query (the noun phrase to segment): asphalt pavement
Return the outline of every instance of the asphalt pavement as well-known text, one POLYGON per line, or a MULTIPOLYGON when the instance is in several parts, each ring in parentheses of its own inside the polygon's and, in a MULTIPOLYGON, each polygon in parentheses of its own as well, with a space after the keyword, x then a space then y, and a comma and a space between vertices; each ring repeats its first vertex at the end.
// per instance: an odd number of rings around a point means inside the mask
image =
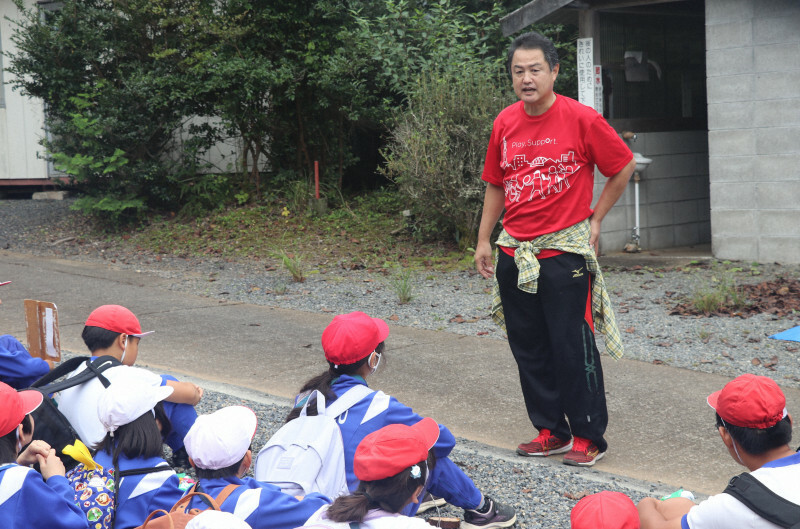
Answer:
MULTIPOLYGON (((24 298, 51 301, 57 304, 62 349, 73 352, 86 351, 80 336, 86 316, 100 304, 125 304, 140 318, 143 329, 157 331, 141 340, 138 364, 184 376, 223 391, 256 393, 280 399, 293 396, 300 385, 325 367, 319 337, 333 316, 216 300, 167 290, 166 280, 153 275, 96 264, 30 256, 0 250, 0 280, 13 280, 13 285, 0 289, 0 333, 15 335, 25 343, 24 298)), ((724 385, 729 378, 694 371, 624 359, 617 361, 603 357, 610 421, 606 437, 610 446, 605 457, 591 470, 629 478, 666 488, 682 487, 705 495, 721 491, 731 476, 744 470, 729 457, 715 431, 712 412, 705 402, 706 396, 724 385)), ((394 396, 419 412, 447 425, 458 437, 477 441, 513 453, 517 445, 536 436, 524 410, 515 363, 505 341, 389 325, 392 332, 387 341, 387 367, 370 379, 371 386, 394 396)), ((800 409, 800 391, 784 388, 790 411, 800 409)), ((559 464, 558 455, 549 462, 559 464)))

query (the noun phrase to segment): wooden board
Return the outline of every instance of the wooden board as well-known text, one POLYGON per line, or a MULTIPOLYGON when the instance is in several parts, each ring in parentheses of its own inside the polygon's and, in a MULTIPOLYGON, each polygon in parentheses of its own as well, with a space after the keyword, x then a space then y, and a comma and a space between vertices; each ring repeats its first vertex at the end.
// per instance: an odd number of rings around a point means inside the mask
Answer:
POLYGON ((57 362, 61 360, 60 340, 57 308, 55 303, 26 299, 24 303, 26 322, 28 349, 31 356, 57 362))

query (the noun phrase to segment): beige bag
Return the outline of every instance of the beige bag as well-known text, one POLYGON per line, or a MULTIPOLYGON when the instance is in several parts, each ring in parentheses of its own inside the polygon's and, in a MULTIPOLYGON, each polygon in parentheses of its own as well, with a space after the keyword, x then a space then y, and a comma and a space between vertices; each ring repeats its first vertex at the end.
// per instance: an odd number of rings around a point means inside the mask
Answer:
POLYGON ((225 487, 220 494, 216 498, 212 498, 206 494, 201 492, 195 492, 196 486, 191 489, 189 493, 173 505, 169 512, 161 509, 152 512, 147 518, 143 524, 135 529, 185 529, 186 525, 197 515, 207 509, 192 509, 187 512, 188 505, 192 498, 196 496, 205 497, 207 502, 211 505, 210 509, 221 510, 221 506, 228 497, 239 485, 232 484, 225 487))

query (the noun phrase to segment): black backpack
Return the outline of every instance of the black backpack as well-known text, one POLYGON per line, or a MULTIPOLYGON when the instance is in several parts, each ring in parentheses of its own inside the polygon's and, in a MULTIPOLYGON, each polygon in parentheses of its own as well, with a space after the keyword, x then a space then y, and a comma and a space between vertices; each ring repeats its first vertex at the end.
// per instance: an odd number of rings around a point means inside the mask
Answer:
POLYGON ((72 358, 64 362, 38 380, 29 389, 39 390, 44 396, 42 404, 31 414, 35 422, 33 440, 43 440, 53 447, 67 470, 74 468, 78 463, 70 456, 63 454, 62 450, 66 446, 74 443, 80 437, 64 415, 59 411, 56 402, 51 398, 52 394, 84 383, 95 378, 99 379, 105 388, 111 384, 102 373, 111 367, 122 365, 120 361, 110 356, 99 357, 92 361, 90 357, 83 356, 72 358), (58 382, 57 380, 71 373, 82 364, 86 364, 87 368, 75 376, 58 382))
POLYGON ((781 527, 791 529, 800 529, 800 506, 793 503, 778 495, 748 473, 743 473, 732 478, 724 492, 734 497, 762 518, 781 527))

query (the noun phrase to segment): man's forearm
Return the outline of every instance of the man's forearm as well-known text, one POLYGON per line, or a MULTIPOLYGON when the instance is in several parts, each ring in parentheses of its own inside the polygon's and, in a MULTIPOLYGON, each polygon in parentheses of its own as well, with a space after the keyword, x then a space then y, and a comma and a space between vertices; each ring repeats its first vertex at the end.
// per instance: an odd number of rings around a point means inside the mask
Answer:
POLYGON ((505 196, 502 188, 493 184, 487 184, 485 195, 481 221, 478 233, 478 242, 489 242, 491 234, 503 211, 505 196))
POLYGON ((600 197, 595 205, 592 218, 597 221, 601 221, 618 200, 625 190, 636 165, 635 160, 631 160, 619 173, 609 178, 604 187, 600 197))

